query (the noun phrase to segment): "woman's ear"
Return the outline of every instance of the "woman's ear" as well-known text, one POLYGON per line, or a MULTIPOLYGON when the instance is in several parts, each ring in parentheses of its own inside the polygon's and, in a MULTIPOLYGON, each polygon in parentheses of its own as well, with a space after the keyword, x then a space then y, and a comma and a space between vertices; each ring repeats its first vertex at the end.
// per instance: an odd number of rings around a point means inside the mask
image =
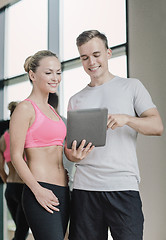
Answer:
POLYGON ((108 58, 109 60, 112 56, 112 51, 109 47, 107 50, 108 58))
POLYGON ((31 69, 29 72, 29 77, 31 81, 35 81, 35 74, 31 69))

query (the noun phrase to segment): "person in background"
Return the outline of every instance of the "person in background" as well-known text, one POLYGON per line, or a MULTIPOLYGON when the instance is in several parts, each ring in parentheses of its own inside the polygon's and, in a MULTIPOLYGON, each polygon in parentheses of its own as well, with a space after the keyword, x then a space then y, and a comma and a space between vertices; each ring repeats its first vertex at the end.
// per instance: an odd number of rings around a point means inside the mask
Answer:
POLYGON ((76 171, 74 181, 74 187, 72 195, 71 213, 69 237, 70 240, 104 240, 108 239, 108 227, 114 240, 143 240, 143 227, 144 219, 142 209, 142 204, 139 192, 139 187, 140 177, 136 153, 136 141, 138 133, 148 136, 161 136, 163 131, 163 125, 159 113, 148 92, 141 82, 137 79, 133 78, 125 78, 113 75, 108 68, 108 61, 111 57, 112 53, 108 46, 108 42, 105 35, 96 30, 88 30, 80 34, 77 39, 77 45, 84 70, 90 76, 90 83, 83 89, 70 98, 68 106, 68 110, 99 108, 108 108, 108 116, 106 144, 104 147, 95 147, 89 154, 85 154, 88 149, 84 148, 85 140, 83 140, 79 148, 76 151, 76 142, 73 143, 72 149, 65 148, 65 152, 68 159, 76 163, 76 171))
POLYGON ((22 180, 24 181, 25 185, 23 192, 23 205, 24 211, 35 240, 63 240, 66 232, 69 218, 69 211, 70 201, 69 190, 66 171, 63 165, 63 144, 66 134, 66 126, 60 117, 53 108, 48 103, 48 97, 50 92, 55 93, 61 81, 61 64, 57 57, 53 52, 46 50, 42 50, 29 57, 25 60, 24 69, 28 74, 29 78, 33 85, 31 94, 23 101, 19 103, 11 118, 10 122, 11 152, 12 162, 22 180), (28 166, 24 163, 22 155, 25 149, 28 166))
MULTIPOLYGON (((16 171, 11 162, 10 151, 10 137, 8 129, 1 137, 0 140, 0 175, 4 183, 6 183, 5 196, 8 208, 16 227, 13 240, 24 240, 28 237, 29 227, 27 222, 25 216, 22 206, 22 196, 23 186, 24 186, 23 182, 18 175, 16 171), (6 169, 6 163, 7 164, 7 168, 9 169, 6 169)), ((19 103, 14 101, 9 103, 8 108, 10 111, 10 116, 11 116, 13 112, 18 104, 19 103)))
MULTIPOLYGON (((75 163, 70 161, 66 158, 65 154, 63 154, 63 163, 65 168, 68 172, 69 178, 69 186, 71 192, 73 188, 73 182, 75 171, 75 163)), ((59 98, 57 94, 58 93, 49 93, 48 103, 53 107, 54 107, 55 110, 59 115, 58 110, 59 98)), ((66 126, 67 124, 67 119, 65 118, 66 117, 60 116, 64 122, 65 124, 66 126)))

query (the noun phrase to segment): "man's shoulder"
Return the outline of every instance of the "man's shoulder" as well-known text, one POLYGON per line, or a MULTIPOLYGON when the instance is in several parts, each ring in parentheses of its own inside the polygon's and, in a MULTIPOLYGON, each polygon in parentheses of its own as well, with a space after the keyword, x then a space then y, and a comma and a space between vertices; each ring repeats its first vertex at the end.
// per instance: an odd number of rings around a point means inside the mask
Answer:
POLYGON ((142 84, 140 80, 138 78, 128 77, 127 78, 123 77, 118 77, 118 79, 120 83, 120 84, 125 85, 129 85, 133 87, 138 85, 142 84))
POLYGON ((131 77, 124 77, 118 76, 116 77, 120 80, 118 81, 132 82, 139 82, 141 81, 137 78, 131 77))
POLYGON ((76 93, 72 96, 71 97, 70 99, 74 100, 75 99, 76 99, 81 96, 81 95, 85 93, 86 90, 87 92, 87 85, 86 87, 82 89, 78 92, 76 93))

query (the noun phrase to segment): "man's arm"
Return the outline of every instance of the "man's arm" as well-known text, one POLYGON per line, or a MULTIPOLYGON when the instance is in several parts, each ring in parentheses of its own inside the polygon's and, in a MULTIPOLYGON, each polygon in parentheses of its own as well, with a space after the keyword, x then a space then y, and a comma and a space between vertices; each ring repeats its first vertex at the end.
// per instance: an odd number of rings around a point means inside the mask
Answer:
POLYGON ((159 113, 157 109, 156 108, 152 108, 142 113, 140 117, 135 117, 124 114, 109 114, 108 119, 107 127, 113 129, 113 130, 117 128, 117 127, 121 127, 125 125, 126 125, 132 128, 138 132, 144 135, 155 136, 161 136, 163 132, 163 126, 161 118, 159 113))

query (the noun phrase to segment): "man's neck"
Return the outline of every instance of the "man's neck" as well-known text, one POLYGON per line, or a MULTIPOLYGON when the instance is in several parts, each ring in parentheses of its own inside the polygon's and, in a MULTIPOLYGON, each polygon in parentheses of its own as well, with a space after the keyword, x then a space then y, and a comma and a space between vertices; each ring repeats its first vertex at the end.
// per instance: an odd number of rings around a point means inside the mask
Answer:
POLYGON ((112 73, 108 72, 108 73, 105 77, 97 78, 91 78, 91 82, 89 84, 90 88, 91 87, 99 86, 109 81, 110 80, 111 80, 115 77, 112 73))

